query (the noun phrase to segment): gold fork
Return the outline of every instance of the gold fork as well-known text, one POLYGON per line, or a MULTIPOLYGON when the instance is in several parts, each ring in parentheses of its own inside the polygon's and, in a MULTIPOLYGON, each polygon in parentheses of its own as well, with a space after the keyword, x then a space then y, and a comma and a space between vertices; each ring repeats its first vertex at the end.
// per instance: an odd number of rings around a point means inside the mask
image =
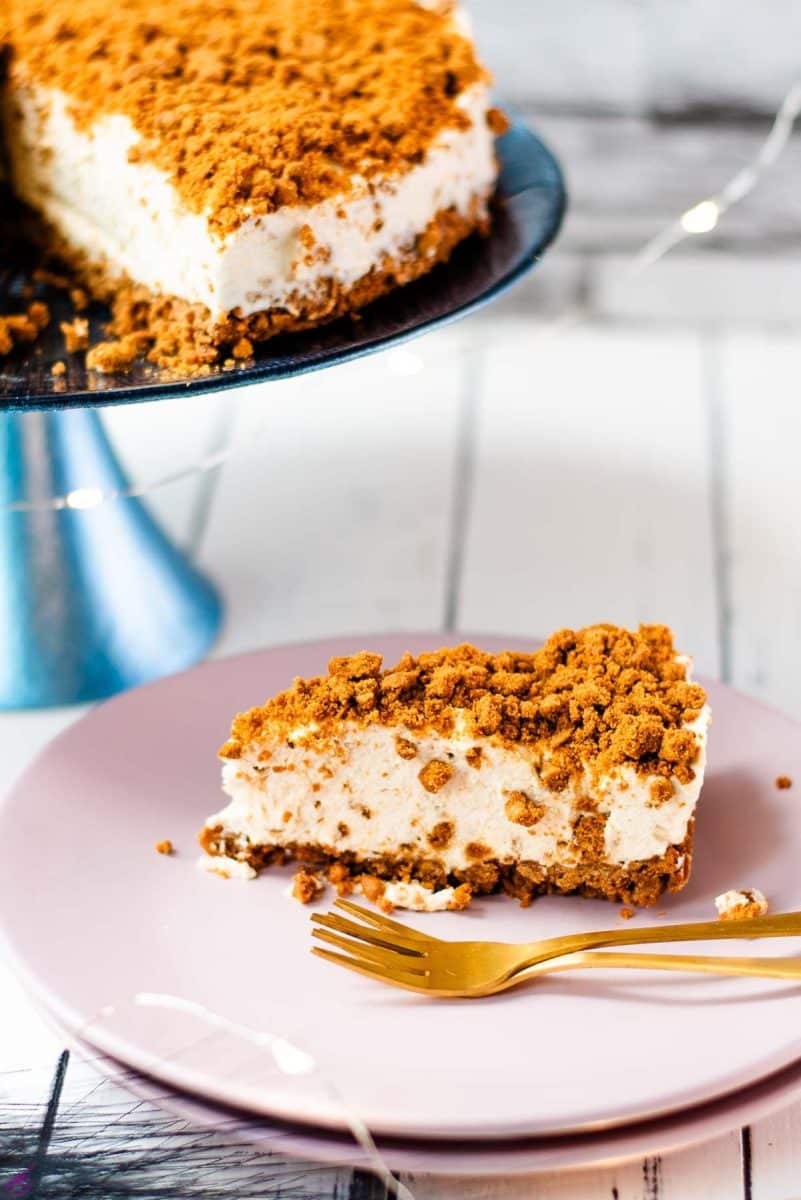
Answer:
POLYGON ((315 946, 312 952, 332 962, 394 986, 438 997, 465 997, 485 995, 505 989, 545 971, 593 967, 629 967, 794 979, 801 979, 801 958, 721 958, 694 956, 587 953, 601 947, 685 941, 791 936, 801 934, 801 912, 745 919, 610 930, 564 936, 521 945, 482 941, 448 942, 420 932, 346 900, 337 900, 334 905, 358 920, 347 919, 337 913, 313 914, 311 919, 319 926, 312 935, 348 953, 343 955, 315 946))

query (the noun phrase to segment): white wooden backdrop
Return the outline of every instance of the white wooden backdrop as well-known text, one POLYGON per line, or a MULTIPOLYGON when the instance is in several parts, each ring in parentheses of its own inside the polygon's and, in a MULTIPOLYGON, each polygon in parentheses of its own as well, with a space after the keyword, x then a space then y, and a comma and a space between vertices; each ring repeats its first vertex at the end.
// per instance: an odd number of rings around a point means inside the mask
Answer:
POLYGON ((473 17, 480 45, 506 94, 520 102, 531 101, 542 111, 635 113, 656 112, 667 114, 716 111, 765 112, 774 109, 798 70, 797 46, 801 33, 801 9, 795 0, 766 0, 762 3, 734 3, 724 0, 543 0, 462 0, 473 17))
MULTIPOLYGON (((670 622, 701 668, 801 716, 801 525, 798 521, 801 347, 797 330, 766 323, 695 329, 637 324, 582 323, 555 336, 534 316, 505 309, 376 358, 306 379, 215 397, 110 412, 107 421, 135 475, 152 479, 214 446, 230 431, 232 456, 220 471, 154 492, 151 502, 175 537, 191 547, 225 592, 228 619, 215 654, 325 634, 398 629, 464 629, 527 635, 598 620, 670 622)), ((789 1200, 801 1196, 801 1109, 692 1150, 604 1171, 504 1182, 407 1180, 417 1200, 789 1200)), ((58 712, 0 717, 0 786, 5 787, 38 747, 77 714, 58 712)))

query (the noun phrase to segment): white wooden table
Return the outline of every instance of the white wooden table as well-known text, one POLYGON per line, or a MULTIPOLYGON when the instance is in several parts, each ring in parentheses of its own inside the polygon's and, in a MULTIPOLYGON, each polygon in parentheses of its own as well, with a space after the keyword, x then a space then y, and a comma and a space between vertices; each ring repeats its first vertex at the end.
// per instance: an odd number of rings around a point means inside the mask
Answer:
MULTIPOLYGON (((225 592, 228 616, 217 654, 318 635, 394 629, 455 629, 525 636, 601 620, 669 622, 700 668, 801 716, 801 524, 798 520, 801 342, 796 328, 722 324, 699 333, 677 327, 586 324, 548 338, 534 320, 506 308, 390 354, 314 377, 226 396, 114 411, 107 419, 134 474, 150 479, 219 443, 221 429, 232 430, 232 456, 218 472, 155 492, 151 501, 173 534, 190 546, 225 592)), ((801 1108, 692 1150, 607 1170, 503 1182, 405 1180, 417 1200, 787 1200, 801 1196, 801 1108)), ((0 716, 0 785, 4 790, 39 747, 78 715, 77 711, 0 716)), ((0 974, 0 1067, 24 1066, 46 1035, 7 974, 0 974)), ((295 1195, 264 1184, 247 1196, 295 1195)), ((369 1195, 345 1180, 337 1196, 369 1195)))

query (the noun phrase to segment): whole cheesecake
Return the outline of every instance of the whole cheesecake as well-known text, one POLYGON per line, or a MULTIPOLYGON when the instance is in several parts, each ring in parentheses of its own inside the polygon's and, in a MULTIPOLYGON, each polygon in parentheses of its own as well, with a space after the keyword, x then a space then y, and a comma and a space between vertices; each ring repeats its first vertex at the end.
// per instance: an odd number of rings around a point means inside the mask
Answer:
POLYGON ((561 630, 536 652, 491 654, 469 645, 404 658, 386 670, 379 655, 366 652, 332 660, 327 676, 299 681, 263 706, 237 716, 221 753, 228 806, 209 818, 201 834, 206 866, 223 874, 248 876, 290 857, 307 865, 297 894, 312 899, 326 877, 346 892, 357 886, 382 904, 433 910, 461 907, 474 895, 502 891, 526 903, 541 892, 577 893, 644 905, 684 886, 690 873, 695 809, 703 780, 709 712, 703 688, 690 679, 691 661, 677 652, 666 626, 644 626, 635 632, 600 624, 579 631, 561 630))
MULTIPOLYGON (((200 368, 227 355, 243 358, 264 338, 341 317, 430 269, 471 233, 488 229, 488 203, 498 177, 493 138, 504 120, 490 105, 487 74, 478 63, 464 18, 449 0, 132 0, 117 5, 102 0, 14 0, 0 30, 5 62, 3 91, 4 137, 13 189, 44 221, 48 243, 74 267, 95 296, 112 301, 114 333, 161 364, 200 368)), ((103 368, 102 354, 89 364, 103 368)))

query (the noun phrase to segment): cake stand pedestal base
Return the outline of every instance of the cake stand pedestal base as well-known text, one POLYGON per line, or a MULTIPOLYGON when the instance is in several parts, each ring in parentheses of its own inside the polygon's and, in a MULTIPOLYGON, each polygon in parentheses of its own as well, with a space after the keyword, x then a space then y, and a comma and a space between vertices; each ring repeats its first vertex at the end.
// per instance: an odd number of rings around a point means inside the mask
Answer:
POLYGON ((36 708, 92 701, 190 666, 203 657, 214 640, 221 621, 221 603, 214 588, 167 538, 142 502, 130 497, 104 499, 106 492, 123 493, 130 487, 94 409, 66 411, 11 412, 0 416, 0 709, 36 708))

